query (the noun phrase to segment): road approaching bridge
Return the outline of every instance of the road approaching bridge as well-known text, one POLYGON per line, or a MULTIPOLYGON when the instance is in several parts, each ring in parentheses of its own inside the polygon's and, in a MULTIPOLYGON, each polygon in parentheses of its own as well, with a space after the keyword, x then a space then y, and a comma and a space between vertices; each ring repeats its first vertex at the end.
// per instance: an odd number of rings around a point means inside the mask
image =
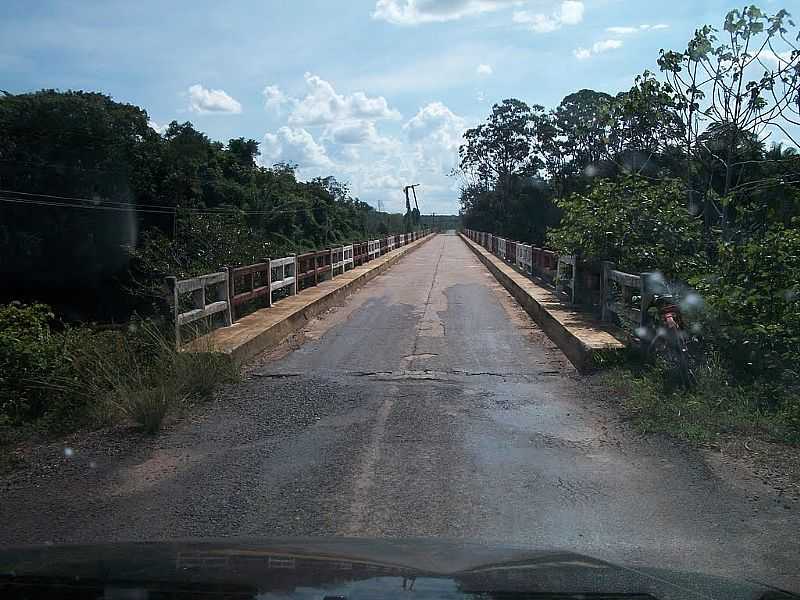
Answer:
POLYGON ((248 368, 244 382, 228 387, 211 406, 181 422, 149 444, 110 457, 108 448, 79 451, 70 463, 33 481, 19 479, 3 490, 0 543, 274 535, 433 536, 566 549, 628 563, 750 577, 799 588, 800 519, 760 483, 742 481, 704 455, 664 439, 641 438, 624 425, 592 380, 581 377, 457 235, 438 235, 353 294, 344 305, 311 322, 299 336, 248 368), (55 515, 45 532, 41 514, 55 515))

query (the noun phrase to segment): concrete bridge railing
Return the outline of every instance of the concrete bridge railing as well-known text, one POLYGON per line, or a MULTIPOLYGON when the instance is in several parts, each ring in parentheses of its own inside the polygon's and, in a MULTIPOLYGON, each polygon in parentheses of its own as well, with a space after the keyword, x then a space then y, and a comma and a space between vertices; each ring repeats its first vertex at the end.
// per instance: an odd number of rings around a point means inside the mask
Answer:
POLYGON ((564 301, 572 305, 583 305, 598 313, 601 319, 608 322, 620 321, 635 327, 646 325, 648 318, 648 309, 653 298, 652 279, 649 273, 633 274, 617 270, 613 262, 588 260, 572 255, 559 255, 555 252, 520 242, 506 239, 487 232, 464 229, 465 235, 474 242, 479 244, 502 260, 514 266, 520 271, 551 289, 564 301))
POLYGON ((268 258, 259 263, 243 266, 225 266, 218 272, 186 279, 167 277, 166 281, 169 291, 168 300, 171 307, 174 323, 176 344, 180 347, 184 339, 183 328, 204 324, 204 331, 231 325, 246 312, 247 306, 261 300, 268 308, 281 299, 335 277, 391 251, 428 235, 431 231, 426 228, 421 231, 319 250, 278 258, 268 258))

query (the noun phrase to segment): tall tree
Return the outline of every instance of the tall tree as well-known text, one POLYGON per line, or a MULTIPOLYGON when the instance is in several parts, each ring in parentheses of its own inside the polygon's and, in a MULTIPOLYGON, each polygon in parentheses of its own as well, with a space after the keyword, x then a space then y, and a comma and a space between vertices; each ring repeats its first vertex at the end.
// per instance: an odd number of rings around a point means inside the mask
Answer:
POLYGON ((724 231, 730 231, 731 213, 736 203, 737 169, 744 164, 737 160, 742 140, 751 137, 763 142, 774 130, 779 130, 796 144, 791 126, 800 124, 800 52, 796 42, 800 40, 800 32, 792 39, 787 28, 794 25, 785 9, 770 17, 754 5, 728 12, 724 22, 724 35, 710 25, 697 30, 683 52, 662 51, 658 62, 672 90, 674 102, 684 121, 685 174, 691 207, 701 207, 705 218, 707 236, 712 225, 720 221, 724 231), (694 171, 693 161, 719 163, 724 171, 720 202, 716 201, 708 186, 704 187, 694 171), (704 136, 703 132, 713 126, 714 136, 704 136), (712 148, 707 140, 722 141, 712 148))
POLYGON ((496 218, 502 219, 503 209, 511 196, 515 178, 529 177, 535 174, 542 165, 538 152, 536 136, 537 125, 544 108, 538 105, 528 106, 525 102, 514 99, 507 99, 493 106, 492 111, 485 123, 466 131, 464 135, 465 142, 459 149, 460 167, 470 183, 486 190, 493 189, 496 193, 492 195, 496 202, 492 209, 496 218))

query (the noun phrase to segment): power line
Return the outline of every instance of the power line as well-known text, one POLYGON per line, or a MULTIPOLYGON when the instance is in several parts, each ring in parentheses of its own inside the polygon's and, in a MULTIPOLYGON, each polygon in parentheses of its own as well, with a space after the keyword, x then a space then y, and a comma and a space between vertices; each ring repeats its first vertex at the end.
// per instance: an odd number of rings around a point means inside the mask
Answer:
POLYGON ((104 210, 109 211, 132 212, 162 214, 174 215, 176 211, 171 211, 152 209, 140 209, 128 207, 108 206, 93 206, 31 199, 32 198, 6 197, 0 196, 0 202, 60 208, 70 208, 88 210, 104 210))
POLYGON ((0 188, 0 194, 5 194, 13 196, 22 196, 72 202, 83 202, 88 203, 95 207, 101 207, 106 204, 124 208, 129 206, 131 210, 149 210, 158 209, 171 212, 190 212, 204 214, 222 214, 226 213, 256 215, 269 215, 285 213, 297 213, 323 209, 327 211, 331 209, 331 205, 326 204, 314 205, 309 207, 287 208, 275 208, 268 210, 247 210, 236 208, 198 208, 151 204, 141 204, 101 199, 72 196, 38 193, 0 188))
MULTIPOLYGON (((67 196, 48 194, 26 192, 17 190, 0 189, 0 193, 51 199, 88 202, 96 204, 101 203, 123 206, 139 207, 139 205, 134 203, 114 201, 102 199, 93 199, 82 197, 67 196)), ((179 207, 175 206, 146 204, 141 206, 148 208, 174 210, 179 207)))
MULTIPOLYGON (((72 208, 86 210, 100 210, 126 212, 177 215, 183 212, 200 215, 261 215, 272 216, 280 214, 287 214, 309 212, 318 209, 325 209, 326 213, 330 210, 330 206, 321 206, 291 209, 277 209, 270 211, 249 211, 237 209, 193 209, 177 207, 159 207, 158 205, 141 207, 128 203, 116 203, 111 206, 99 204, 92 200, 76 199, 91 202, 93 204, 78 204, 74 202, 53 201, 52 198, 62 198, 69 199, 69 197, 47 196, 51 200, 40 200, 35 198, 8 195, 0 197, 0 202, 26 205, 65 208, 72 208)), ((0 193, 8 194, 8 191, 0 190, 0 193)))

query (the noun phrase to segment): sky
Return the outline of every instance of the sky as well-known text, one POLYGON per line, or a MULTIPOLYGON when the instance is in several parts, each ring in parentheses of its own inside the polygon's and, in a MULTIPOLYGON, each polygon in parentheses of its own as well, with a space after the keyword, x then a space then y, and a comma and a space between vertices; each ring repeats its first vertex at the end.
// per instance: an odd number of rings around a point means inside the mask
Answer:
MULTIPOLYGON (((227 1, 3 0, 0 6, 0 88, 14 94, 46 88, 99 91, 147 110, 153 128, 160 129, 173 120, 190 122, 213 139, 223 141, 242 136, 260 141, 261 163, 296 162, 301 179, 330 175, 348 183, 354 195, 383 210, 404 211, 403 186, 416 183, 422 213, 452 214, 458 211, 458 180, 451 176, 463 132, 486 118, 493 103, 511 97, 553 108, 569 93, 585 88, 614 93, 626 90, 644 69, 656 71, 659 48, 682 50, 696 28, 707 23, 720 27, 732 3, 713 0, 360 0, 231 0, 227 1)), ((760 3, 770 14, 797 1, 760 3)))

